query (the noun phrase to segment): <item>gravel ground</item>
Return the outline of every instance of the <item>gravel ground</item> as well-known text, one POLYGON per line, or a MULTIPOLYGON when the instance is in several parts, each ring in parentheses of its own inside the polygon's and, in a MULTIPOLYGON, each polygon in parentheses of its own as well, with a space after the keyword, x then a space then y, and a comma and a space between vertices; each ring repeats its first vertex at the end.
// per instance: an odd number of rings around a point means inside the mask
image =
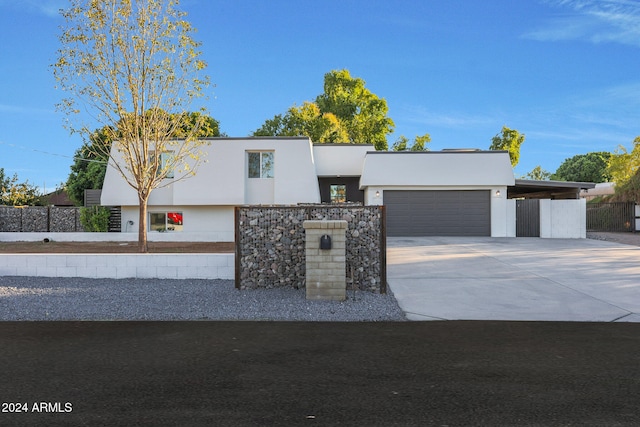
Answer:
POLYGON ((75 320, 253 320, 276 321, 405 321, 405 317, 392 294, 381 295, 368 292, 347 292, 347 300, 342 302, 326 301, 306 301, 304 289, 281 288, 252 290, 236 290, 233 281, 223 280, 98 279, 22 277, 0 277, 0 321, 75 320))

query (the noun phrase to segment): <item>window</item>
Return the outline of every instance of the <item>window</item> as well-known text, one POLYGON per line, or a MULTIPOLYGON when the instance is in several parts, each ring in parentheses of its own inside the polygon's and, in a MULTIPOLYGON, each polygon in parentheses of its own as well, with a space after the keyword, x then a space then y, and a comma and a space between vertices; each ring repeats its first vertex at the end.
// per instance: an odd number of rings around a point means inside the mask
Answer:
MULTIPOLYGON (((159 170, 165 170, 166 167, 167 169, 167 164, 174 161, 173 160, 174 153, 172 152, 163 152, 160 157, 161 163, 160 167, 161 169, 159 170)), ((172 168, 168 170, 166 174, 166 178, 174 178, 174 172, 173 168, 172 168)))
POLYGON ((337 185, 330 185, 330 197, 331 203, 342 203, 346 202, 346 185, 344 184, 341 184, 337 185))
MULTIPOLYGON (((160 155, 160 163, 156 171, 156 175, 159 175, 173 160, 174 153, 171 151, 167 152, 162 152, 160 155)), ((174 178, 174 171, 171 167, 167 172, 165 178, 174 178)), ((151 153, 151 162, 155 162, 155 153, 151 153)))
POLYGON ((183 231, 183 216, 182 212, 164 212, 162 213, 150 213, 149 227, 150 231, 157 231, 161 232, 168 231, 183 231))
POLYGON ((274 152, 248 152, 248 178, 274 178, 274 152))

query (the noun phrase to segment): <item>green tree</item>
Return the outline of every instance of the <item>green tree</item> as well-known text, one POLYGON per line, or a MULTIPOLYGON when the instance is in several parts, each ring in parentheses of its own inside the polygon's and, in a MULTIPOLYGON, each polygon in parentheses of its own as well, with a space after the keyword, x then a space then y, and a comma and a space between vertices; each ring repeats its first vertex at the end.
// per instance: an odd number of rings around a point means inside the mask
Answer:
POLYGON ((87 189, 101 189, 106 171, 112 141, 111 138, 114 132, 110 129, 101 128, 93 132, 88 139, 75 153, 74 158, 74 162, 71 166, 71 172, 67 179, 66 186, 67 193, 70 199, 77 205, 83 205, 84 201, 84 191, 87 189))
POLYGON ((185 138, 192 134, 195 130, 195 136, 199 138, 228 136, 220 131, 220 122, 207 114, 200 112, 189 112, 187 113, 182 113, 183 119, 175 118, 171 118, 181 123, 181 127, 174 132, 173 137, 180 138, 185 138))
POLYGON ((632 152, 628 152, 624 146, 619 146, 617 150, 610 156, 607 167, 607 172, 611 178, 612 181, 616 183, 616 188, 620 188, 632 178, 638 172, 640 165, 640 136, 634 138, 632 152))
POLYGON ((555 173, 551 175, 551 179, 555 180, 564 181, 591 182, 598 183, 607 182, 610 178, 607 168, 611 153, 607 152, 589 152, 591 153, 576 155, 567 159, 559 166, 555 173))
POLYGON ((17 206, 29 206, 40 205, 42 202, 42 195, 37 187, 29 183, 28 180, 20 183, 17 173, 10 177, 6 176, 4 169, 0 168, 0 205, 17 206))
POLYGON ((300 107, 294 106, 290 108, 284 116, 280 115, 276 115, 273 120, 267 120, 262 127, 257 130, 252 134, 255 136, 308 136, 313 142, 330 143, 342 143, 348 141, 348 135, 339 119, 333 113, 322 113, 316 103, 304 102, 300 107))
POLYGON ((551 173, 545 170, 539 165, 533 169, 525 175, 526 179, 542 181, 550 179, 551 173))
POLYGON ((110 162, 137 193, 139 204, 139 247, 141 252, 148 252, 147 235, 147 204, 152 190, 193 175, 202 159, 201 147, 207 143, 196 136, 204 121, 201 115, 194 127, 187 125, 191 118, 187 107, 202 94, 210 79, 202 74, 207 64, 200 58, 199 45, 192 37, 194 29, 185 19, 186 14, 178 9, 178 0, 71 0, 71 7, 62 13, 66 23, 60 36, 61 47, 53 70, 59 87, 70 94, 58 107, 69 115, 67 124, 71 132, 78 132, 86 138, 91 135, 90 127, 82 122, 78 113, 85 109, 93 122, 104 126, 112 143, 117 145, 116 156, 110 157, 110 162), (186 128, 192 128, 178 140, 174 136, 186 128))
POLYGON ((252 135, 257 136, 308 136, 315 142, 373 143, 378 151, 388 149, 387 135, 393 131, 394 123, 387 115, 388 111, 386 100, 378 97, 365 87, 365 81, 359 78, 352 78, 348 70, 334 70, 324 76, 324 93, 317 97, 315 103, 306 102, 300 107, 293 106, 283 115, 277 115, 267 121, 252 135))
POLYGON ((429 151, 429 148, 425 145, 431 142, 431 138, 429 134, 423 134, 425 135, 415 137, 412 144, 409 147, 409 139, 402 135, 398 138, 391 148, 392 151, 411 151, 415 152, 422 151, 429 151))
POLYGON ((492 143, 489 150, 506 150, 509 154, 512 166, 513 168, 518 164, 520 155, 520 148, 525 139, 525 135, 516 130, 503 126, 501 132, 492 138, 492 143))
POLYGON ((615 189, 615 194, 607 200, 614 202, 635 202, 637 205, 640 201, 640 169, 634 175, 620 185, 616 184, 615 189))
POLYGON ((360 78, 353 78, 347 69, 332 71, 324 75, 324 92, 315 99, 321 111, 333 113, 344 125, 349 136, 349 141, 353 143, 372 143, 379 150, 388 150, 387 135, 393 132, 395 124, 392 119, 388 117, 388 108, 385 98, 380 98, 365 87, 365 81, 360 78))

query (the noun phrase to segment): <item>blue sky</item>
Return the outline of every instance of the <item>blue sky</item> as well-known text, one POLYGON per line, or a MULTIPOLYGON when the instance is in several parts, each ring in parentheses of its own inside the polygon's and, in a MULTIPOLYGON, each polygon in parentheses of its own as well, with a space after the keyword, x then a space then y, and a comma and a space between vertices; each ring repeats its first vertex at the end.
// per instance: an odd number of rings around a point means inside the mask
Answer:
MULTIPOLYGON (((538 165, 553 173, 566 158, 593 151, 614 151, 619 144, 631 148, 633 139, 640 134, 640 2, 635 0, 430 0, 320 0, 182 0, 181 6, 196 29, 214 86, 208 89, 206 107, 229 136, 247 136, 269 118, 322 93, 323 75, 330 70, 346 68, 355 76, 363 78, 372 92, 386 99, 396 130, 389 138, 390 146, 401 134, 411 138, 428 132, 432 137, 431 149, 470 147, 486 149, 504 124, 527 135, 515 173, 522 176, 538 165)), ((82 143, 63 128, 64 116, 53 107, 63 96, 56 86, 49 66, 55 59, 61 20, 56 11, 68 4, 63 0, 0 0, 0 59, 0 167, 36 185, 51 189, 67 179, 73 153, 82 143)))

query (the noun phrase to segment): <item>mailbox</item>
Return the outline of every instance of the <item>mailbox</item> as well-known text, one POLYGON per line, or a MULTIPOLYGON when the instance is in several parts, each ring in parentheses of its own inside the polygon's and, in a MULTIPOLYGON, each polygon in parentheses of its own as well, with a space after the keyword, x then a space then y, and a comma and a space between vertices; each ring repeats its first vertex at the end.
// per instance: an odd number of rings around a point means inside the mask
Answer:
POLYGON ((330 236, 325 234, 326 235, 322 235, 320 239, 320 249, 327 250, 332 249, 332 243, 331 238, 330 236))

